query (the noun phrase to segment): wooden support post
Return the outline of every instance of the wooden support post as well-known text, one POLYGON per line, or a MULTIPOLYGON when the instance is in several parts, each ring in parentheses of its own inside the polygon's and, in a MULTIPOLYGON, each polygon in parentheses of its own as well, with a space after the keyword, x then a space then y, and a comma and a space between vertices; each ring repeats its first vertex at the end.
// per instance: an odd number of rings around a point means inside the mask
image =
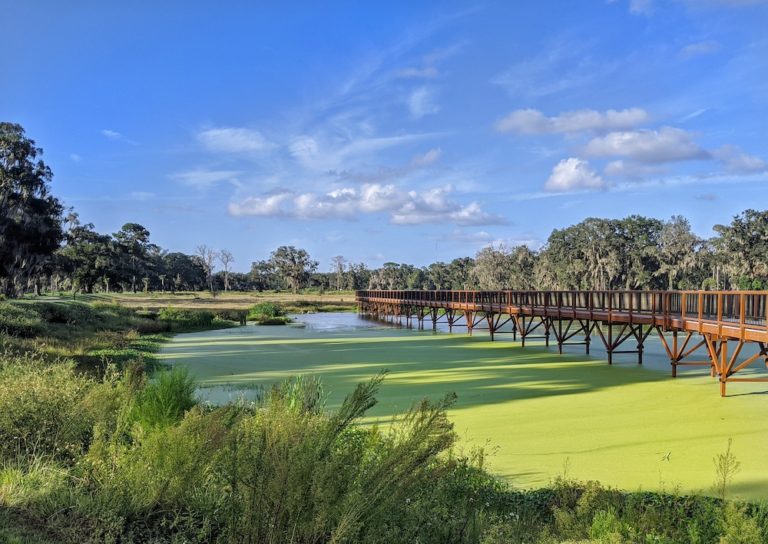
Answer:
POLYGON ((469 311, 465 311, 464 314, 465 319, 467 328, 467 331, 470 336, 472 336, 473 327, 474 323, 473 318, 473 312, 469 311))
POLYGON ((676 378, 677 374, 678 352, 678 331, 674 329, 673 334, 673 348, 672 363, 671 361, 672 367, 672 377, 676 378))
POLYGON ((585 333, 585 351, 586 355, 590 354, 591 333, 594 326, 594 322, 590 322, 589 320, 586 320, 587 327, 585 333))
POLYGON ((727 376, 726 369, 728 362, 727 353, 728 355, 728 341, 729 340, 725 339, 721 341, 721 345, 720 354, 721 360, 719 373, 720 375, 720 389, 721 397, 726 397, 726 386, 727 376))
POLYGON ((485 319, 486 319, 488 325, 491 342, 495 340, 494 336, 495 334, 497 321, 495 319, 495 315, 492 313, 486 313, 485 319))
POLYGON ((608 325, 608 341, 606 346, 607 348, 607 352, 608 364, 612 366, 613 348, 613 327, 609 321, 608 325))

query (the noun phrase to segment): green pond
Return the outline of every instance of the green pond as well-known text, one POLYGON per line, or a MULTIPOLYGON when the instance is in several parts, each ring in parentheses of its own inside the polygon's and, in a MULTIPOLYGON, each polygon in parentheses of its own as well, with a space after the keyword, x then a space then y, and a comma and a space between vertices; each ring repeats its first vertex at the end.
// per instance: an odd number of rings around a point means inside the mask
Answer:
POLYGON ((585 356, 583 346, 566 346, 563 355, 534 341, 523 348, 508 335, 501 335, 492 343, 485 330, 470 336, 460 328, 452 334, 391 327, 365 320, 352 313, 299 315, 305 326, 254 326, 178 335, 159 354, 168 363, 187 366, 200 383, 199 397, 214 403, 259 396, 261 389, 296 374, 314 374, 322 377, 329 409, 339 405, 356 384, 387 368, 390 372, 380 390, 379 404, 370 411, 370 419, 389 426, 395 416, 423 397, 439 398, 452 391, 459 399, 449 413, 459 437, 459 450, 482 446, 490 453, 487 468, 519 487, 544 486, 560 474, 584 480, 591 479, 628 490, 651 489, 709 493, 715 477, 713 458, 725 450, 729 439, 741 466, 731 485, 731 494, 746 498, 768 498, 768 383, 729 383, 729 398, 720 398, 718 385, 705 368, 682 369, 675 380, 670 377, 669 363, 659 340, 652 337, 647 341, 643 367, 637 365, 635 355, 617 355, 610 367, 597 339, 593 339, 591 356, 585 356))

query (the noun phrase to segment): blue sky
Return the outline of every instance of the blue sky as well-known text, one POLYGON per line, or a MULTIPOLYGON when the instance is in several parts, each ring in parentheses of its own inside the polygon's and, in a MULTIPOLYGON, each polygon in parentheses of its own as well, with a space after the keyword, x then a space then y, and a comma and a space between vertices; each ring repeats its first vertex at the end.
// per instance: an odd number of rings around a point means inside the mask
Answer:
POLYGON ((55 175, 54 192, 102 232, 115 232, 124 222, 140 222, 164 248, 192 252, 199 243, 232 251, 239 271, 284 244, 304 246, 326 271, 334 254, 375 266, 389 260, 420 265, 472 254, 489 243, 542 245, 551 231, 593 216, 617 218, 636 213, 662 218, 683 213, 702 237, 746 208, 765 208, 768 171, 768 3, 760 0, 630 0, 563 2, 77 2, 0 0, 4 21, 4 46, 0 50, 0 119, 20 123, 42 148, 55 175))

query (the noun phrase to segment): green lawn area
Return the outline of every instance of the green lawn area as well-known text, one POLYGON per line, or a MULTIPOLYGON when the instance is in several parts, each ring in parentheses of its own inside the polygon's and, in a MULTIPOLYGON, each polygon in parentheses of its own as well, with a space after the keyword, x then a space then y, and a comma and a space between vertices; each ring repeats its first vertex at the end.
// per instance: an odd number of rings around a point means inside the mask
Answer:
POLYGON ((201 383, 203 396, 218 402, 241 394, 253 394, 255 389, 297 374, 317 374, 323 378, 330 408, 337 405, 356 383, 387 367, 391 372, 380 391, 380 404, 371 411, 372 418, 383 422, 424 396, 436 398, 454 390, 459 397, 450 415, 460 436, 460 447, 484 446, 492 453, 487 467, 519 487, 542 487, 566 470, 569 477, 596 480, 628 490, 655 489, 708 492, 715 477, 713 456, 725 450, 729 437, 741 466, 731 488, 733 496, 768 499, 768 393, 768 384, 730 384, 728 398, 720 398, 717 385, 705 370, 683 370, 678 378, 648 367, 666 365, 657 340, 648 348, 645 367, 638 367, 630 356, 616 357, 621 362, 609 367, 599 350, 592 358, 581 355, 583 347, 571 347, 562 357, 554 350, 534 345, 522 349, 508 338, 492 342, 481 331, 470 337, 461 332, 450 335, 400 329, 350 330, 319 330, 290 327, 249 327, 180 335, 164 346, 160 357, 175 364, 187 365, 201 383))

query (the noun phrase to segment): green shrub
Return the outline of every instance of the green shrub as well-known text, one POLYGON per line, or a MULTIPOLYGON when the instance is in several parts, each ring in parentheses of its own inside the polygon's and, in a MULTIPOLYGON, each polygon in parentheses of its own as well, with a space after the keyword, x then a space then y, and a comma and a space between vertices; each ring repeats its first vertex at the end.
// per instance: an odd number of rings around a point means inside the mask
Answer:
POLYGON ((253 306, 249 309, 248 318, 249 320, 258 321, 263 319, 281 317, 286 314, 280 305, 272 302, 263 302, 253 306))
POLYGON ((88 444, 92 423, 83 416, 80 404, 93 384, 91 380, 75 372, 74 363, 66 362, 52 364, 46 363, 37 356, 28 354, 17 356, 0 356, 0 459, 6 460, 37 455, 70 461, 76 458, 88 444))
POLYGON ((164 321, 170 322, 180 328, 208 328, 213 324, 215 316, 212 312, 205 310, 191 310, 168 307, 161 309, 158 313, 158 319, 164 321))
POLYGON ((196 384, 186 368, 176 367, 171 370, 158 372, 155 377, 137 396, 131 415, 134 420, 146 428, 159 427, 165 427, 181 420, 184 414, 196 404, 195 394, 196 384))
POLYGON ((267 317, 269 318, 264 318, 256 320, 257 324, 262 325, 285 325, 293 321, 287 317, 267 317))
POLYGON ((44 326, 39 313, 35 312, 28 304, 18 304, 0 301, 0 333, 4 333, 12 336, 31 337, 43 332, 44 326))
POLYGON ((757 521, 746 513, 744 506, 732 502, 725 505, 722 521, 722 533, 719 542, 722 544, 761 544, 763 541, 757 521))
POLYGON ((43 320, 49 323, 53 323, 73 325, 85 325, 94 323, 97 319, 97 314, 88 304, 76 302, 34 302, 33 307, 41 316, 43 320))

